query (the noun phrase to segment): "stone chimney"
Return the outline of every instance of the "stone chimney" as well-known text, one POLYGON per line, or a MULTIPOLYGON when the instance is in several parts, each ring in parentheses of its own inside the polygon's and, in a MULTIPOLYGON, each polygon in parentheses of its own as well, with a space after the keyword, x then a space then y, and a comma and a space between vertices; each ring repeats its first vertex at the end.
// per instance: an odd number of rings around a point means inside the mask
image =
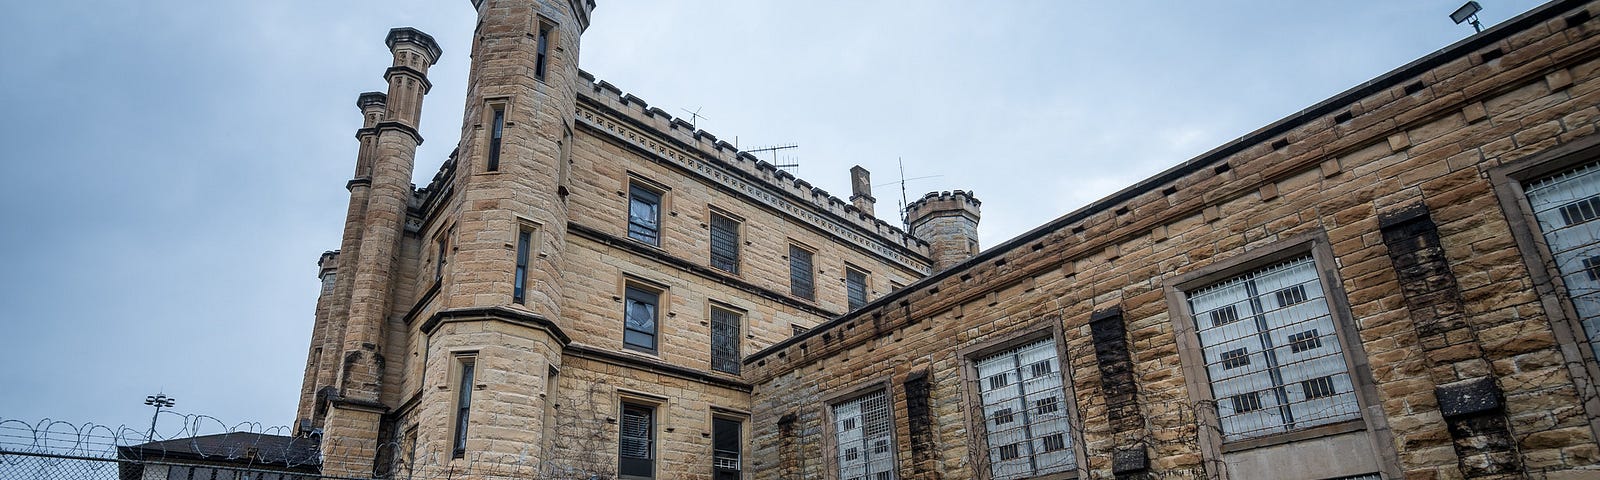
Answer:
POLYGON ((871 193, 870 172, 857 164, 850 169, 851 179, 852 194, 849 199, 856 208, 870 216, 874 216, 875 199, 871 193))
POLYGON ((908 205, 906 214, 912 235, 929 243, 935 271, 943 270, 973 257, 979 250, 977 227, 980 219, 980 202, 969 192, 956 190, 941 192, 932 192, 908 205))

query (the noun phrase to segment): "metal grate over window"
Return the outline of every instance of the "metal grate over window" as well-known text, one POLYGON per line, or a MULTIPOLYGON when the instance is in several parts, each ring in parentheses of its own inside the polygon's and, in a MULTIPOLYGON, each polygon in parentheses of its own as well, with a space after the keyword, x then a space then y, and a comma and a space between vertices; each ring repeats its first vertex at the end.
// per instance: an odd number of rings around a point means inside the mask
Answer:
POLYGON ((1190 291, 1187 295, 1205 359, 1225 441, 1246 439, 1360 418, 1350 377, 1311 255, 1307 255, 1190 291))
POLYGON ((1075 458, 1070 446, 1070 421, 1061 405, 1065 398, 1054 340, 1045 339, 982 358, 976 362, 985 424, 992 478, 999 480, 1028 477, 1072 470, 1075 466, 1075 458))
POLYGON ((833 406, 838 452, 839 478, 844 480, 861 479, 893 479, 895 462, 892 445, 893 426, 889 414, 890 405, 885 391, 879 390, 833 406))
POLYGON ((846 268, 846 284, 848 307, 851 310, 855 310, 867 304, 867 276, 864 272, 851 268, 846 268))
POLYGON ((794 296, 806 299, 814 299, 814 287, 813 278, 814 270, 812 261, 813 257, 811 252, 795 245, 790 245, 789 254, 791 269, 791 292, 794 296))
POLYGON ((710 224, 710 262, 712 267, 731 273, 737 274, 739 270, 738 256, 739 248, 739 223, 733 219, 712 212, 710 224))
POLYGON ((1600 355, 1600 222, 1593 221, 1600 217, 1600 162, 1585 165, 1528 183, 1525 190, 1539 227, 1553 256, 1558 270, 1592 348, 1600 355))
POLYGON ((714 370, 735 374, 740 373, 740 363, 741 359, 739 343, 741 317, 738 313, 718 308, 711 308, 711 362, 714 370))

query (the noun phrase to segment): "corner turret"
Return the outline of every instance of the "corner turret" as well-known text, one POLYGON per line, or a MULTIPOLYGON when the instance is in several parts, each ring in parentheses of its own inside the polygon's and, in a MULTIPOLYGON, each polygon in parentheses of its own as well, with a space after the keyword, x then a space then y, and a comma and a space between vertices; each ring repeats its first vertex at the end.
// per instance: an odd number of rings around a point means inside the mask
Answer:
POLYGON ((929 243, 935 271, 942 270, 965 261, 980 252, 977 228, 981 216, 980 209, 981 202, 970 192, 955 190, 940 192, 930 192, 920 199, 912 202, 907 206, 907 219, 912 235, 929 243))

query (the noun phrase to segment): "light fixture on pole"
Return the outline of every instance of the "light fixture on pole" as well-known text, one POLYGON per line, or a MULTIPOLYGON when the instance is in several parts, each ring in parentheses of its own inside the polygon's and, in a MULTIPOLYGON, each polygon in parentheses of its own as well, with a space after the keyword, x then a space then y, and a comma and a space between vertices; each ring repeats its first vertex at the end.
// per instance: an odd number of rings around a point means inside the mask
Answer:
POLYGON ((1460 24, 1464 22, 1469 22, 1474 28, 1476 32, 1481 32, 1481 26, 1476 14, 1481 10, 1481 6, 1475 1, 1469 1, 1451 14, 1450 17, 1456 24, 1460 24))
POLYGON ((150 429, 147 438, 150 441, 154 441, 156 423, 160 412, 163 407, 170 408, 174 406, 176 401, 175 398, 168 397, 161 392, 153 396, 147 396, 144 403, 155 407, 155 413, 153 414, 150 429))

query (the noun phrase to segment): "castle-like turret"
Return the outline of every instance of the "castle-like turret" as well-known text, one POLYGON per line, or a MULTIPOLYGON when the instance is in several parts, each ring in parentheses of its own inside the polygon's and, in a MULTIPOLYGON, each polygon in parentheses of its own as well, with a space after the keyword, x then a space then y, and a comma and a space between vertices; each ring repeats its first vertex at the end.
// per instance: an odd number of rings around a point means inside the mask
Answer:
POLYGON ((912 234, 930 244, 930 255, 934 261, 934 270, 941 270, 960 263, 977 254, 979 247, 977 228, 980 218, 980 201, 969 192, 955 190, 942 192, 932 192, 907 205, 907 220, 912 234))

